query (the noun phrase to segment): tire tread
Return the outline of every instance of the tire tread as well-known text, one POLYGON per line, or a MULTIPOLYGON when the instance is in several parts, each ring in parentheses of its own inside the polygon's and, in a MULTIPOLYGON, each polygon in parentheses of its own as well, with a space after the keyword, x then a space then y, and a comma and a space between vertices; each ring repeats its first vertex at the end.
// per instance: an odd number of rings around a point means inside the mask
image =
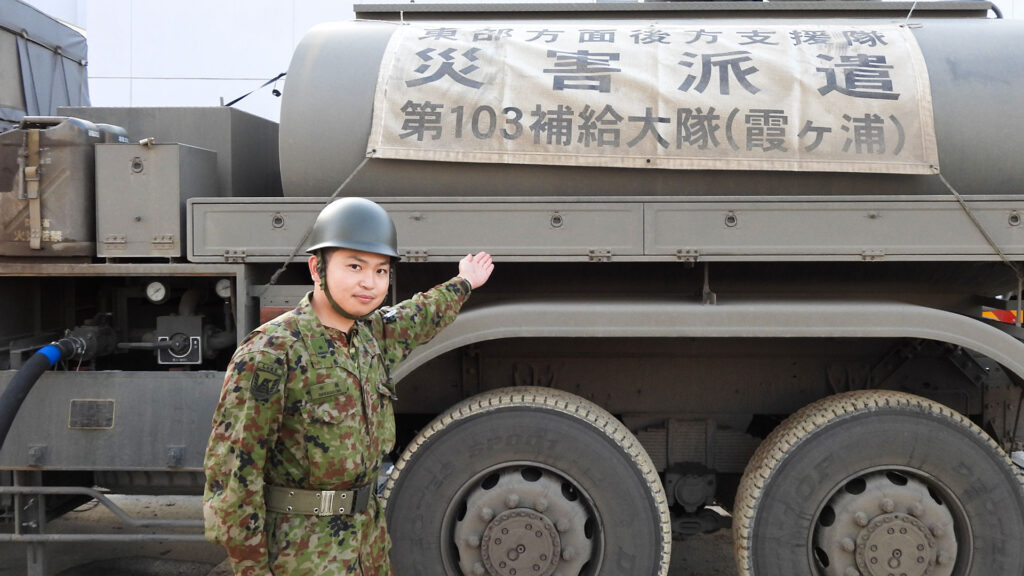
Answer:
POLYGON ((733 533, 735 557, 739 576, 754 576, 751 569, 750 542, 755 529, 753 522, 765 487, 780 464, 794 448, 814 432, 837 420, 857 413, 897 408, 925 414, 948 421, 987 447, 995 454, 1000 454, 1011 473, 1015 474, 1024 492, 1024 476, 992 438, 964 415, 938 402, 907 393, 888 390, 858 390, 830 396, 809 404, 791 415, 762 442, 749 462, 740 483, 733 511, 733 533))
POLYGON ((438 416, 420 431, 409 444, 395 465, 393 471, 386 484, 382 497, 385 505, 399 476, 416 454, 432 437, 460 420, 509 407, 531 407, 559 412, 573 417, 594 427, 615 443, 630 459, 638 469, 657 509, 659 521, 658 529, 661 535, 657 576, 667 576, 669 567, 672 541, 671 523, 666 494, 659 475, 651 459, 634 434, 612 415, 594 403, 568 392, 555 389, 539 387, 516 387, 499 389, 478 394, 456 404, 438 416))

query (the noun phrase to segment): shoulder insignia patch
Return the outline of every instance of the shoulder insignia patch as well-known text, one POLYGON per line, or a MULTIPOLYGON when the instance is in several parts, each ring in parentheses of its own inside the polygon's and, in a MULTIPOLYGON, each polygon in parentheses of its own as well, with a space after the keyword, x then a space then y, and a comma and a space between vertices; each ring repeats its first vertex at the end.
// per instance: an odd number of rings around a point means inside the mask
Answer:
POLYGON ((254 398, 261 402, 265 402, 279 391, 284 374, 282 367, 270 362, 258 362, 250 384, 251 392, 254 398))

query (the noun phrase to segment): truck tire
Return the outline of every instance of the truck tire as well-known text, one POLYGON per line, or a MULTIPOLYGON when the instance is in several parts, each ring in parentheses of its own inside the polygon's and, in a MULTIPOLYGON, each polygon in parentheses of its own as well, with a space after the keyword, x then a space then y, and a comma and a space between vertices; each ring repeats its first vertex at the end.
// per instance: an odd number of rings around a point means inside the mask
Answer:
POLYGON ((671 548, 671 528, 665 493, 655 467, 633 434, 614 417, 591 402, 562 391, 531 386, 494 390, 469 398, 436 418, 411 442, 397 463, 385 489, 386 513, 393 544, 391 558, 396 576, 436 575, 497 576, 595 576, 599 575, 666 576, 671 548))
POLYGON ((748 465, 740 485, 734 510, 734 541, 739 576, 981 576, 1024 574, 1024 551, 1019 542, 1024 529, 1024 478, 993 440, 965 416, 931 400, 894 391, 856 391, 823 398, 792 415, 763 442, 748 465))

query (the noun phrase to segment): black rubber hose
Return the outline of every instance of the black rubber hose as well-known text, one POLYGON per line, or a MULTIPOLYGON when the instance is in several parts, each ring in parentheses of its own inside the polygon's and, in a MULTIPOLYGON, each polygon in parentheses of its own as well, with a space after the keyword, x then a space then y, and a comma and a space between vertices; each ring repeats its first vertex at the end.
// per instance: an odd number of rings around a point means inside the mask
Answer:
POLYGON ((29 392, 41 375, 63 358, 69 358, 77 352, 76 340, 66 338, 43 347, 31 356, 27 362, 22 366, 10 381, 0 398, 0 450, 5 443, 7 435, 22 404, 29 392))

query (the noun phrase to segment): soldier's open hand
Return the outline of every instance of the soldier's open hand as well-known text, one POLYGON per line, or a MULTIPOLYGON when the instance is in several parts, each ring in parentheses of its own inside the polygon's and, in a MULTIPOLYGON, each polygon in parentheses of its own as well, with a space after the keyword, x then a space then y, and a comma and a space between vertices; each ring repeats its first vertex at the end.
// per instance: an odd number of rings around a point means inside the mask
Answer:
POLYGON ((459 262, 459 276, 467 280, 473 289, 483 286, 489 278, 493 270, 494 266, 491 255, 485 252, 480 252, 474 255, 470 253, 459 262))

